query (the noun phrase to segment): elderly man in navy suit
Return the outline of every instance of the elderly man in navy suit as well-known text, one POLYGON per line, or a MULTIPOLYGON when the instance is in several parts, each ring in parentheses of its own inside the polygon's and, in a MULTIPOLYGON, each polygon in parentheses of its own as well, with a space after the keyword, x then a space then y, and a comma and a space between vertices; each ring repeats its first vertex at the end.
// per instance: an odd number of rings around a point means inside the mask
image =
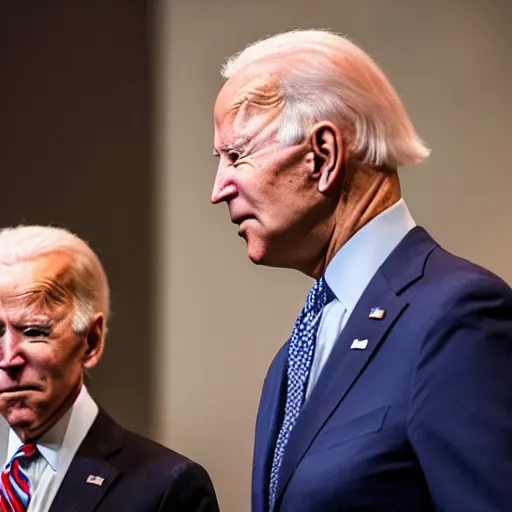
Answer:
POLYGON ((211 201, 225 204, 247 246, 249 259, 258 264, 296 269, 316 280, 288 340, 273 360, 264 384, 256 426, 252 497, 253 512, 345 512, 354 511, 405 512, 434 511, 512 511, 512 293, 510 287, 492 273, 445 251, 413 219, 401 195, 397 168, 422 162, 430 153, 415 131, 395 90, 371 58, 347 39, 325 31, 308 30, 285 33, 257 42, 228 60, 223 69, 225 83, 214 106, 215 148, 219 163, 211 201))
POLYGON ((0 463, 3 468, 0 485, 0 511, 5 512, 165 512, 219 512, 216 496, 208 474, 202 467, 179 454, 124 429, 98 407, 87 391, 83 381, 84 370, 95 367, 102 354, 109 310, 109 290, 106 276, 98 258, 85 242, 64 229, 38 226, 21 226, 0 231, 0 413, 6 421, 0 423, 0 463))

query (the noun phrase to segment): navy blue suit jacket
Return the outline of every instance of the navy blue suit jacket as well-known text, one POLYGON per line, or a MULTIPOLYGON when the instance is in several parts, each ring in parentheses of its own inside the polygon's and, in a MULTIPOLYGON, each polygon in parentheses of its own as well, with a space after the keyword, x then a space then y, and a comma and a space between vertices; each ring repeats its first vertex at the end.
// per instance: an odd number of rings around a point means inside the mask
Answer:
MULTIPOLYGON (((495 275, 444 250, 421 228, 417 227, 408 234, 374 276, 349 319, 291 433, 280 471, 275 510, 283 512, 385 511, 390 512, 452 511, 463 512, 512 511, 512 289, 495 275), (377 306, 387 310, 382 320, 368 318, 370 309, 377 306), (361 351, 349 348, 355 338, 368 340, 367 348, 361 351)), ((286 381, 287 343, 272 362, 264 384, 256 427, 252 498, 253 512, 268 512, 268 484, 273 451, 284 408, 286 381)))

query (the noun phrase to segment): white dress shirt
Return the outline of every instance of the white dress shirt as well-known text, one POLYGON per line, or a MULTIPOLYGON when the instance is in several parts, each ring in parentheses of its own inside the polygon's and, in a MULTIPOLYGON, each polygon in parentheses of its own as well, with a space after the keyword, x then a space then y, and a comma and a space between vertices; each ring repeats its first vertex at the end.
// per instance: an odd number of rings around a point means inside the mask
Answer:
MULTIPOLYGON (((80 393, 72 406, 52 428, 37 440, 36 445, 40 455, 23 470, 30 480, 31 498, 27 512, 47 512, 49 509, 76 452, 96 418, 98 411, 98 407, 89 394, 85 386, 82 386, 80 393)), ((13 456, 23 443, 11 428, 9 433, 7 457, 3 467, 4 469, 13 456)))
POLYGON ((338 251, 329 263, 325 272, 326 281, 336 297, 323 310, 318 332, 314 355, 305 398, 309 397, 332 350, 335 343, 367 286, 377 271, 391 253, 410 230, 416 226, 404 200, 400 200, 377 216, 355 233, 338 251))

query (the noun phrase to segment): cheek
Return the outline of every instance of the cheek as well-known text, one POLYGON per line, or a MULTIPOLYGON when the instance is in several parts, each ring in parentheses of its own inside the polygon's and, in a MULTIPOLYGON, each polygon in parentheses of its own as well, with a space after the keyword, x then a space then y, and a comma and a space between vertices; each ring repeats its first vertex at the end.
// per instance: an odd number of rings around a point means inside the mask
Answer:
POLYGON ((260 210, 259 214, 293 205, 297 200, 300 188, 298 185, 297 180, 292 177, 288 176, 283 172, 282 174, 266 173, 262 172, 260 173, 256 172, 251 175, 245 176, 239 180, 239 194, 249 203, 260 210))
POLYGON ((313 190, 314 183, 310 178, 313 169, 309 162, 308 155, 304 155, 299 152, 296 154, 292 154, 274 163, 269 169, 267 183, 268 192, 279 196, 283 200, 290 202, 300 201, 313 190))
POLYGON ((272 222, 278 224, 287 225, 302 217, 302 213, 308 206, 311 202, 309 192, 305 185, 298 177, 289 175, 283 175, 271 181, 267 189, 264 194, 268 215, 272 217, 272 222))
POLYGON ((314 163, 308 153, 287 148, 270 152, 263 158, 253 160, 242 166, 237 174, 239 195, 256 210, 258 217, 266 224, 280 224, 284 222, 288 222, 315 199, 316 184, 310 177, 314 163))
POLYGON ((42 345, 34 348, 27 356, 27 370, 36 374, 41 380, 46 381, 56 380, 63 381, 74 378, 76 371, 81 369, 77 352, 77 350, 62 350, 62 346, 42 345))

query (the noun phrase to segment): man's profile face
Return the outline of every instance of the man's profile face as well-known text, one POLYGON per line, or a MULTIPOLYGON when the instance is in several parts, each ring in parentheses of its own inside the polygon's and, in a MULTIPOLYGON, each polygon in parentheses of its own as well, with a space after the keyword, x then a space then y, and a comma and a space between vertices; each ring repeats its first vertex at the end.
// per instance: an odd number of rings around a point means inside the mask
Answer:
POLYGON ((300 249, 301 241, 313 220, 310 215, 316 189, 309 176, 314 164, 313 154, 307 142, 293 145, 286 145, 276 139, 282 104, 274 66, 259 65, 251 72, 245 72, 228 80, 219 94, 214 108, 215 138, 214 142, 215 152, 220 158, 212 194, 212 202, 217 203, 225 201, 228 206, 232 222, 239 226, 239 235, 246 241, 249 258, 254 262, 274 266, 293 266, 291 260, 300 249))
POLYGON ((74 304, 72 299, 66 295, 64 283, 69 279, 69 256, 53 254, 36 259, 32 262, 10 265, 0 265, 0 412, 12 427, 36 435, 71 405, 80 390, 82 382, 82 363, 86 347, 85 336, 73 333, 74 304))

